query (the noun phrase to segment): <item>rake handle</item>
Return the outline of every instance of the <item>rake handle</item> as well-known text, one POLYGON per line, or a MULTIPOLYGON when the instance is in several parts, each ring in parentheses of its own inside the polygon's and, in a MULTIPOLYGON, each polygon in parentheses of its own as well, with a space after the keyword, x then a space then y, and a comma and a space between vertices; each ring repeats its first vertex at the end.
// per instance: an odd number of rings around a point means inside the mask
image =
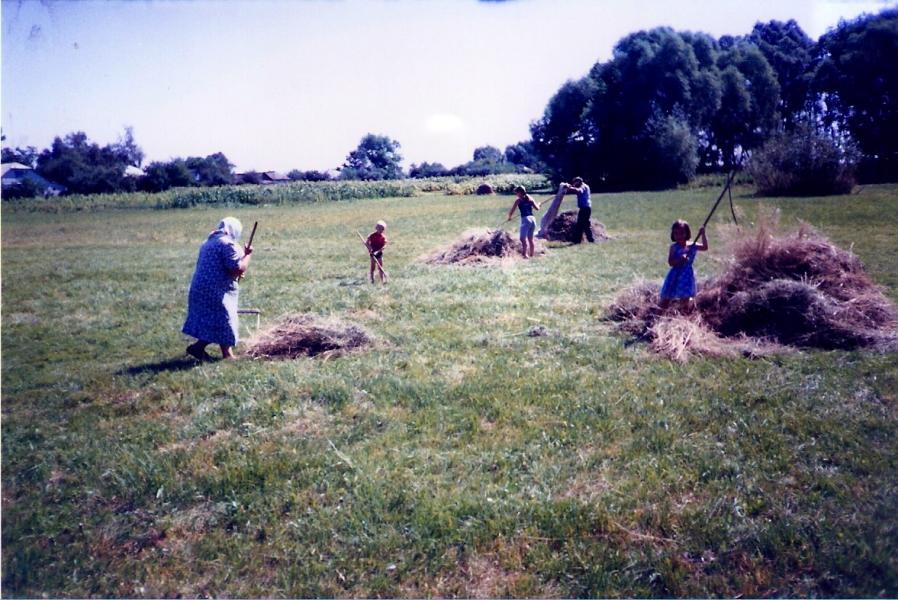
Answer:
POLYGON ((258 224, 258 221, 255 221, 252 230, 247 244, 247 248, 251 248, 258 224))
MULTIPOLYGON (((702 226, 699 230, 700 231, 706 227, 721 201, 730 188, 735 176, 736 172, 734 168, 728 176, 727 180, 716 201, 706 218, 702 226)), ((693 242, 697 242, 699 238, 699 234, 697 234, 693 242)))

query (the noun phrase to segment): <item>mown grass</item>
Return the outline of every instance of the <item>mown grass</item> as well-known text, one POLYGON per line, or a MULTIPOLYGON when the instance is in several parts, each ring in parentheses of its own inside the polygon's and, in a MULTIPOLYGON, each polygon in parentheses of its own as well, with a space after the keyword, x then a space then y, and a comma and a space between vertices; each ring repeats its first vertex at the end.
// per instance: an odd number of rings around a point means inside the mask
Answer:
MULTIPOLYGON (((616 239, 592 246, 551 245, 548 256, 532 261, 478 268, 424 266, 416 258, 452 241, 466 229, 500 222, 512 198, 432 195, 303 205, 228 208, 244 222, 260 221, 253 266, 241 289, 241 305, 263 309, 264 321, 301 311, 360 322, 378 337, 374 350, 337 358, 195 364, 185 358, 180 330, 197 247, 224 213, 219 207, 172 211, 116 210, 58 215, 3 211, 2 395, 3 594, 7 596, 527 596, 895 596, 898 592, 898 438, 895 434, 898 364, 895 354, 808 351, 765 359, 698 359, 674 365, 615 333, 600 319, 613 296, 639 278, 663 278, 669 223, 678 216, 700 223, 716 191, 698 189, 661 193, 595 195, 595 215, 616 239), (353 231, 367 233, 378 218, 388 222, 387 287, 367 285, 367 258, 353 231), (550 335, 526 335, 537 324, 550 335)), ((898 299, 898 187, 874 185, 851 196, 821 199, 757 199, 740 187, 735 200, 749 222, 762 204, 780 208, 785 225, 806 219, 843 247, 852 246, 893 301, 898 299)), ((696 264, 700 278, 723 268, 726 213, 721 211, 710 230, 712 249, 696 264)))

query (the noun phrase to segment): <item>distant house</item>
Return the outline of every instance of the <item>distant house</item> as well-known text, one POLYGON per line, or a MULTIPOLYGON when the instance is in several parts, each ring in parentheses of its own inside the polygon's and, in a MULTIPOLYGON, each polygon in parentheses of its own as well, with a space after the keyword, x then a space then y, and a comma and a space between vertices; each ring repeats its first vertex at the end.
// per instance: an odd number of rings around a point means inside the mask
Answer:
POLYGON ((2 170, 2 177, 0 177, 0 183, 4 192, 11 192, 22 188, 28 182, 34 186, 43 196, 57 196, 66 191, 65 186, 57 184, 46 179, 40 175, 29 166, 14 162, 12 163, 3 163, 0 167, 2 170))
POLYGON ((260 172, 251 171, 243 173, 233 173, 233 182, 235 185, 248 184, 269 184, 282 183, 291 181, 288 176, 282 173, 274 171, 260 172))
POLYGON ((274 171, 269 171, 261 173, 261 183, 265 184, 289 182, 290 180, 288 176, 282 173, 274 171))

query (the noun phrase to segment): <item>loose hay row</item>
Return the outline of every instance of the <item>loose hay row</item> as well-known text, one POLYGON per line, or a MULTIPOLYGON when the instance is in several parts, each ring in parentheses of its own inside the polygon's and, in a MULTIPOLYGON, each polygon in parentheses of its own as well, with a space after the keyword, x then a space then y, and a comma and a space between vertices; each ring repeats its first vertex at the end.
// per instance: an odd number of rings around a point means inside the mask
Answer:
MULTIPOLYGON (((520 249, 520 243, 509 232, 502 230, 471 230, 466 232, 455 242, 446 248, 440 249, 423 258, 423 262, 436 265, 453 264, 474 264, 512 258, 521 256, 520 249)), ((535 252, 545 253, 541 244, 535 244, 535 252)))
POLYGON ((619 296, 608 310, 607 318, 617 323, 619 329, 638 338, 649 341, 653 350, 676 360, 685 360, 691 352, 713 356, 737 354, 764 354, 790 347, 813 347, 826 349, 889 348, 895 347, 898 310, 869 278, 857 256, 834 245, 806 224, 792 235, 780 237, 773 236, 774 224, 761 224, 754 236, 742 236, 733 244, 733 259, 727 270, 719 277, 703 282, 695 299, 695 313, 688 315, 665 314, 658 304, 658 285, 642 283, 634 286, 619 296))
POLYGON ((259 334, 249 341, 247 353, 254 358, 274 358, 289 359, 301 357, 322 355, 331 356, 343 354, 373 344, 373 338, 363 327, 334 318, 323 318, 305 314, 289 315, 269 329, 259 334))
MULTIPOLYGON (((467 230, 460 238, 448 246, 437 250, 421 259, 424 263, 437 265, 454 264, 470 265, 486 263, 522 257, 520 250, 520 241, 512 234, 503 230, 479 230, 467 230)), ((560 214, 554 219, 547 230, 546 239, 550 241, 572 241, 578 211, 569 211, 560 214)), ((592 220, 593 231, 596 241, 611 239, 602 223, 592 220)), ((545 248, 540 240, 534 240, 535 254, 545 254, 545 248)))
MULTIPOLYGON (((578 211, 567 211, 557 215, 550 224, 546 232, 546 239, 550 241, 577 241, 573 239, 578 215, 578 211)), ((607 233, 605 225, 593 219, 590 219, 595 240, 599 241, 610 240, 611 238, 607 233)))

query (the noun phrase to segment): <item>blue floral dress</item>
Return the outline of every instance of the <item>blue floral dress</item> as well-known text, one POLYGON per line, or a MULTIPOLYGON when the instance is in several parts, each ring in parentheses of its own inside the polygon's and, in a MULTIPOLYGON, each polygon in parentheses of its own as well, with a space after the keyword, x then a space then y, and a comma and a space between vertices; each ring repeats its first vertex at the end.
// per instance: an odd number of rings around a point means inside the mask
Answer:
POLYGON ((697 245, 690 245, 685 249, 675 243, 671 245, 670 252, 678 256, 687 258, 687 263, 670 269, 661 288, 660 297, 664 299, 688 299, 694 297, 696 293, 696 285, 693 266, 697 250, 697 245))
POLYGON ((188 314, 181 332, 200 340, 227 346, 235 346, 239 339, 238 320, 238 283, 230 273, 239 267, 239 262, 243 257, 243 250, 233 238, 220 231, 214 231, 201 246, 190 288, 188 300, 188 314))

